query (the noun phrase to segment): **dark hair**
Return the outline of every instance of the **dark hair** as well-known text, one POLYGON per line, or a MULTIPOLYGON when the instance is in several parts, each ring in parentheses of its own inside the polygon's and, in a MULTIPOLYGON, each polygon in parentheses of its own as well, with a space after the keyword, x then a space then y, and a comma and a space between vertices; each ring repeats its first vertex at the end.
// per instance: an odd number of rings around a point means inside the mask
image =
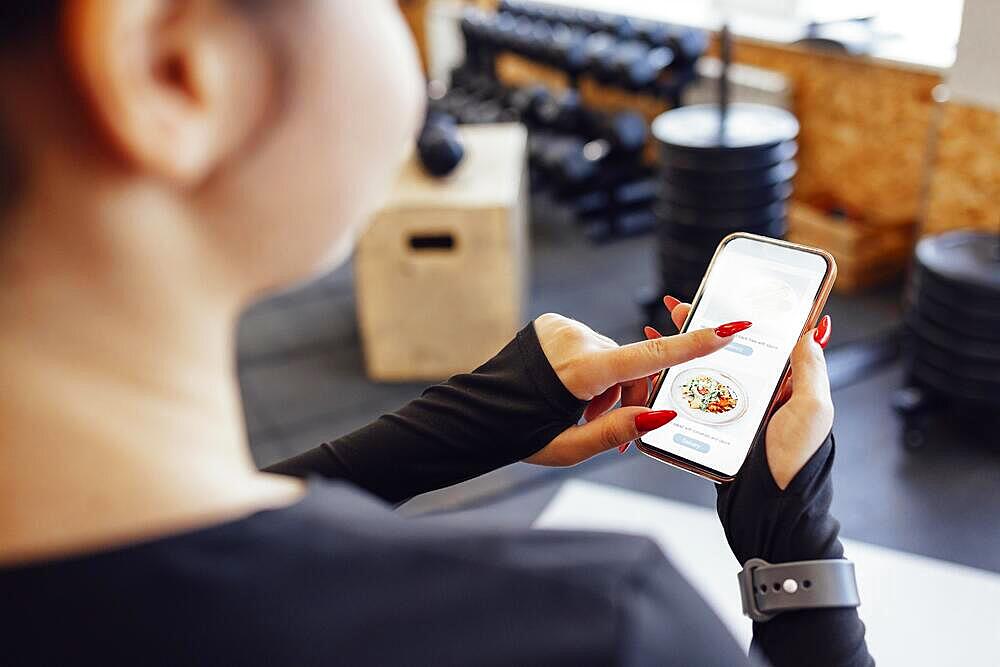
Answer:
MULTIPOLYGON (((0 54, 33 40, 43 33, 54 33, 62 0, 0 0, 0 54)), ((20 170, 17 158, 13 149, 5 139, 2 126, 0 128, 0 215, 4 214, 22 187, 24 174, 20 170)))
POLYGON ((7 0, 0 3, 0 50, 33 37, 45 29, 54 27, 60 8, 61 0, 7 0))

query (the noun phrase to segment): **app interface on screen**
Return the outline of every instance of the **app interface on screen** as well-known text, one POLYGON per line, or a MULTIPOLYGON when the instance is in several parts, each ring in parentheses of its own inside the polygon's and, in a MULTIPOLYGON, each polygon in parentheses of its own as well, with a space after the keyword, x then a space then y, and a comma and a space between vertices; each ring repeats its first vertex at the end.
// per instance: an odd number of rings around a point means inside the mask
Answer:
POLYGON ((730 344, 716 353, 669 368, 652 409, 673 409, 679 414, 671 423, 642 437, 644 443, 728 475, 734 475, 743 463, 789 357, 808 316, 827 267, 822 256, 738 237, 725 245, 712 268, 699 303, 688 325, 688 331, 739 320, 751 320, 754 326, 734 336, 730 344))

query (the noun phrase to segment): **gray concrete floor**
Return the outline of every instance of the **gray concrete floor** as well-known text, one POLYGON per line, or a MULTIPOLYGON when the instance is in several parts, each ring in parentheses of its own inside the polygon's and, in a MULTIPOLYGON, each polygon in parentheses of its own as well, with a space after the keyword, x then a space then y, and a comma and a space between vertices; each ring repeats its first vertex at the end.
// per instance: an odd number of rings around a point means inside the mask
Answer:
MULTIPOLYGON (((900 423, 890 406, 891 393, 903 383, 900 368, 891 365, 833 393, 837 409, 838 459, 835 470, 835 511, 848 537, 1000 572, 1000 437, 972 429, 962 416, 938 419, 928 447, 916 453, 900 447, 900 423)), ((346 433, 417 396, 424 384, 379 384, 365 378, 355 316, 351 271, 346 267, 315 282, 256 305, 245 314, 240 327, 238 367, 252 449, 258 464, 265 465, 346 433)), ((645 321, 634 299, 642 287, 654 284, 654 239, 650 236, 596 246, 585 240, 571 222, 553 215, 533 227, 531 291, 526 319, 551 310, 578 319, 621 342, 638 339, 645 321)), ((569 470, 547 470, 521 463, 455 487, 414 499, 400 510, 408 514, 450 511, 454 520, 529 525, 563 480, 575 476, 703 505, 715 503, 712 485, 636 454, 609 453, 569 470)), ((847 298, 835 296, 827 307, 835 322, 832 347, 895 329, 899 320, 899 286, 890 286, 847 298)))

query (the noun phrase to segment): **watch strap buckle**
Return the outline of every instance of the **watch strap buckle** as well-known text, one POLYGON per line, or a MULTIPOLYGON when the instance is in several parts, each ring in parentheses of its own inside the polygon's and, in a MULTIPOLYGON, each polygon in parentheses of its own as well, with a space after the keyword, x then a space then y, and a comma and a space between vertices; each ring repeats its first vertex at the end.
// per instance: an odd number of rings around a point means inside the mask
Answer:
POLYGON ((743 613, 756 622, 767 622, 781 612, 810 609, 859 607, 860 603, 853 562, 845 559, 833 559, 789 562, 773 564, 757 557, 747 561, 738 576, 743 613))

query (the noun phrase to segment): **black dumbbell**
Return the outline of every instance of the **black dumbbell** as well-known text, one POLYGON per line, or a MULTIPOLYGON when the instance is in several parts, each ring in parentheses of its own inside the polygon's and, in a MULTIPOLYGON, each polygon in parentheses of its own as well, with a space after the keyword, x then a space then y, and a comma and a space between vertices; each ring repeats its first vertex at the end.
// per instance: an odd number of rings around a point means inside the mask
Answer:
POLYGON ((519 120, 529 126, 537 126, 541 124, 539 118, 539 111, 541 107, 548 103, 552 96, 544 86, 538 85, 514 90, 509 97, 510 108, 517 113, 519 120))
POLYGON ((501 122, 501 119, 505 117, 504 110, 496 101, 486 100, 487 101, 474 102, 467 105, 458 111, 457 118, 462 124, 475 124, 494 123, 501 122))
POLYGON ((596 76, 610 68, 610 64, 615 54, 615 49, 618 43, 617 39, 614 35, 604 32, 593 32, 584 39, 583 46, 584 69, 596 76))
POLYGON ((551 48, 551 64, 565 71, 573 78, 583 72, 587 64, 587 55, 585 45, 587 33, 581 29, 558 23, 553 29, 551 48))
POLYGON ((606 217, 620 211, 648 210, 652 215, 651 199, 641 197, 640 190, 647 189, 644 183, 645 179, 624 183, 616 188, 596 189, 582 194, 571 199, 570 206, 572 210, 579 219, 585 219, 606 217), (619 198, 618 192, 626 193, 626 198, 619 198), (639 195, 638 199, 630 198, 633 193, 639 195))
POLYGON ((490 41, 499 49, 511 49, 515 42, 515 34, 518 24, 516 15, 507 12, 503 12, 496 15, 489 28, 490 41))
POLYGON ((496 79, 488 75, 480 73, 475 73, 466 78, 460 88, 471 97, 479 101, 494 100, 502 100, 507 93, 507 89, 496 79))
POLYGON ((674 52, 668 47, 654 47, 643 50, 638 48, 628 54, 623 54, 613 63, 615 77, 622 86, 635 91, 648 90, 655 90, 663 74, 674 63, 674 52))
POLYGON ((447 114, 432 112, 427 116, 417 142, 417 150, 420 161, 428 173, 441 178, 452 172, 458 165, 464 156, 464 147, 459 137, 454 118, 447 114))
POLYGON ((476 9, 466 9, 460 22, 460 28, 465 44, 465 59, 468 66, 472 69, 479 71, 493 71, 495 56, 495 45, 492 38, 496 18, 476 9))
POLYGON ((477 101, 461 88, 451 88, 444 97, 431 103, 429 106, 431 110, 439 111, 454 116, 458 116, 461 110, 477 101))
POLYGON ((568 157, 578 152, 582 146, 582 141, 576 137, 551 133, 544 133, 545 140, 540 146, 537 155, 536 164, 550 176, 558 174, 564 170, 564 163, 568 157))
POLYGON ((524 54, 534 59, 546 62, 551 62, 553 54, 553 29, 551 25, 543 21, 535 21, 532 26, 526 43, 523 48, 524 54))
POLYGON ((674 58, 672 50, 667 47, 651 47, 642 41, 633 40, 619 43, 613 50, 610 59, 604 63, 605 67, 604 71, 598 73, 598 79, 621 86, 628 89, 637 91, 655 87, 656 82, 672 63, 674 58))
POLYGON ((584 125, 587 129, 587 135, 607 141, 611 151, 617 153, 636 153, 644 148, 648 134, 648 128, 645 120, 639 113, 626 111, 610 114, 590 111, 584 113, 584 125))
POLYGON ((642 21, 637 24, 637 37, 654 47, 667 47, 671 49, 678 64, 688 66, 692 64, 706 51, 708 44, 708 35, 706 31, 654 21, 642 21))
POLYGON ((515 23, 512 30, 507 37, 506 47, 510 50, 519 53, 525 53, 530 49, 531 39, 531 34, 535 24, 533 20, 525 16, 520 16, 515 19, 515 23))
POLYGON ((536 118, 540 124, 554 131, 571 134, 579 134, 581 130, 582 113, 583 109, 579 92, 573 89, 568 89, 556 95, 543 100, 538 106, 536 112, 536 118))

